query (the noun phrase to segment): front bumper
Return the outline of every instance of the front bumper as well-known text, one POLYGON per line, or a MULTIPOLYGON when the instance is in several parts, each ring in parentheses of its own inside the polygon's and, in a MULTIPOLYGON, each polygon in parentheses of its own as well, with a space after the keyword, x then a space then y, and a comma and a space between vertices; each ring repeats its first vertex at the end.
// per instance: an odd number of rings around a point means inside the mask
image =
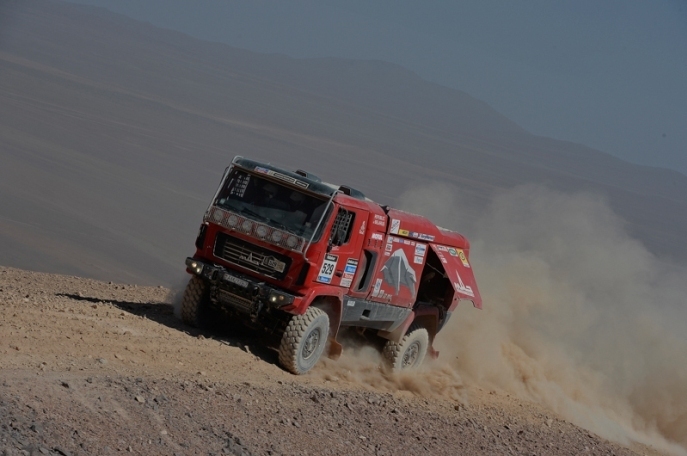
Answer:
POLYGON ((210 296, 212 301, 231 310, 250 315, 256 317, 264 308, 273 308, 287 310, 300 298, 261 281, 214 264, 192 258, 186 258, 187 271, 204 279, 211 285, 210 296))

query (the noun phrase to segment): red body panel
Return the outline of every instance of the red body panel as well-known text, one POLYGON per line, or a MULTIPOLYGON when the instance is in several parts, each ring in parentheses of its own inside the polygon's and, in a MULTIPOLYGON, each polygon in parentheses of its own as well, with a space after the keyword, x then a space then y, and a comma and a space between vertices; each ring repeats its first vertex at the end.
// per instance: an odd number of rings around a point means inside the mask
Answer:
POLYGON ((443 264, 446 272, 455 292, 454 297, 448 311, 452 312, 458 304, 461 299, 472 301, 474 306, 481 309, 482 307, 482 302, 480 294, 476 284, 475 278, 465 250, 453 247, 436 244, 430 244, 432 248, 443 264))

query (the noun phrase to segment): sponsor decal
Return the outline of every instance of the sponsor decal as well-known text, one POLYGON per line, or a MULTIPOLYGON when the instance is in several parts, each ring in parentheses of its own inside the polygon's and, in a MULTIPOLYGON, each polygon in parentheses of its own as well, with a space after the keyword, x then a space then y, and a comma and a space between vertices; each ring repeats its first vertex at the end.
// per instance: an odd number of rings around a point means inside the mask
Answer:
POLYGON ((455 285, 456 290, 466 295, 473 297, 475 296, 473 291, 471 287, 466 285, 465 285, 457 271, 456 272, 457 282, 454 282, 454 287, 455 285))
POLYGON ((354 275, 350 273, 344 273, 343 275, 343 279, 352 279, 354 275))
POLYGON ((357 271, 358 260, 354 259, 348 259, 346 263, 346 264, 344 272, 346 273, 353 274, 357 271))
POLYGON ((423 262, 423 257, 421 256, 414 256, 414 263, 417 264, 422 264, 423 262))
POLYGON ((419 238, 423 240, 430 241, 434 241, 435 237, 436 236, 424 234, 420 233, 422 234, 419 234, 419 238))
POLYGON ((458 254, 455 248, 449 247, 448 249, 448 253, 452 256, 457 257, 458 255, 458 254))
POLYGON ((346 306, 347 305, 349 307, 354 307, 355 305, 355 301, 353 300, 347 300, 346 306))
POLYGON ((441 245, 437 245, 437 250, 444 252, 448 251, 446 247, 441 245))
POLYGON ((387 243, 385 247, 385 251, 388 252, 389 252, 393 249, 393 245, 391 243, 387 243))
POLYGON ((464 252, 462 249, 457 249, 459 259, 460 259, 464 267, 469 268, 470 268, 470 265, 464 252))
POLYGON ((373 233, 371 237, 374 240, 383 240, 383 235, 379 233, 373 233))
POLYGON ((391 252, 389 251, 385 251, 384 254, 384 256, 390 256, 391 254, 391 252))
POLYGON ((398 234, 398 232, 400 228, 400 220, 398 219, 392 219, 391 222, 391 226, 390 233, 394 234, 398 234))
POLYGON ((366 227, 366 221, 363 221, 360 228, 359 233, 360 235, 364 235, 366 227))
POLYGON ((329 254, 327 254, 320 269, 317 279, 318 282, 327 283, 331 283, 335 268, 338 260, 338 256, 329 254))
POLYGON ((378 226, 385 227, 386 225, 386 217, 382 215, 374 214, 373 224, 378 226))
POLYGON ((417 243, 415 247, 415 255, 423 257, 425 255, 427 247, 426 245, 419 243, 417 243))
POLYGON ((373 296, 378 296, 381 288, 382 282, 382 278, 377 278, 379 279, 376 279, 373 291, 373 296))
POLYGON ((409 231, 408 230, 400 229, 398 230, 398 234, 403 236, 407 236, 409 235, 409 231))
POLYGON ((410 232, 409 235, 410 237, 417 238, 419 237, 419 233, 415 232, 410 232))
POLYGON ((352 281, 352 279, 347 279, 345 278, 340 281, 340 286, 344 287, 348 287, 351 285, 352 281))
POLYGON ((380 270, 383 274, 384 282, 393 287, 396 295, 400 292, 401 286, 406 287, 414 297, 415 291, 415 285, 417 281, 416 273, 408 260, 406 255, 403 249, 399 248, 393 252, 389 259, 385 261, 384 265, 380 270))
POLYGON ((268 175, 280 180, 293 184, 302 188, 308 188, 309 183, 300 180, 284 174, 262 167, 256 167, 255 170, 257 172, 268 175))

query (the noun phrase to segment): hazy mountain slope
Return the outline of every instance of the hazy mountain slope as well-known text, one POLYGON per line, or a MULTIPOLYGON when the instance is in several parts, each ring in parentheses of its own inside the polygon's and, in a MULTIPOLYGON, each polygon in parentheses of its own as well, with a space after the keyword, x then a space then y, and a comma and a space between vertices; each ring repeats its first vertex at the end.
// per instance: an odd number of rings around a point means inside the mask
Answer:
POLYGON ((507 119, 466 94, 425 82, 406 70, 380 62, 362 62, 327 59, 301 60, 252 53, 162 30, 102 10, 55 1, 7 1, 2 7, 0 38, 0 264, 144 283, 168 283, 181 274, 184 256, 191 253, 196 227, 222 172, 235 153, 311 170, 329 180, 348 183, 383 203, 395 204, 397 195, 420 182, 440 180, 452 183, 464 198, 466 222, 487 204, 492 192, 526 182, 538 182, 568 190, 588 189, 606 195, 614 209, 630 222, 630 230, 655 251, 687 259, 687 247, 680 240, 687 227, 687 178, 677 173, 632 165, 582 146, 528 135, 507 119))

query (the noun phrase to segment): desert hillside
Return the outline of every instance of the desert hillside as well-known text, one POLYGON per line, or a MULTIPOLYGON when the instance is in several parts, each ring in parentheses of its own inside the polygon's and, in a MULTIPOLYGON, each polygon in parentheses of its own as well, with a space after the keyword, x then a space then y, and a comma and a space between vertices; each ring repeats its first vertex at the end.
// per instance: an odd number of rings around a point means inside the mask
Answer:
POLYGON ((0 8, 0 245, 0 264, 27 269, 149 285, 174 283, 189 253, 202 215, 225 168, 236 154, 315 173, 327 181, 350 185, 382 204, 399 205, 399 195, 432 181, 450 184, 461 201, 459 224, 452 227, 474 238, 472 222, 486 210, 494 195, 510 191, 518 185, 536 183, 568 193, 587 191, 604 200, 626 221, 627 230, 653 252, 678 261, 687 261, 687 245, 682 240, 687 228, 687 178, 676 172, 633 165, 604 153, 578 145, 530 135, 484 103, 462 92, 426 82, 403 68, 385 63, 324 59, 303 60, 253 53, 154 27, 104 10, 60 1, 6 1, 0 8))
POLYGON ((90 455, 119 453, 197 455, 365 454, 378 455, 411 454, 454 455, 458 454, 615 455, 649 454, 650 448, 627 449, 577 427, 534 404, 519 400, 505 393, 462 384, 459 379, 430 364, 423 372, 398 376, 383 373, 373 362, 363 363, 350 353, 337 362, 326 360, 307 376, 295 377, 279 368, 276 355, 252 335, 201 332, 184 325, 175 317, 169 289, 121 284, 0 267, 0 450, 7 454, 90 455))

